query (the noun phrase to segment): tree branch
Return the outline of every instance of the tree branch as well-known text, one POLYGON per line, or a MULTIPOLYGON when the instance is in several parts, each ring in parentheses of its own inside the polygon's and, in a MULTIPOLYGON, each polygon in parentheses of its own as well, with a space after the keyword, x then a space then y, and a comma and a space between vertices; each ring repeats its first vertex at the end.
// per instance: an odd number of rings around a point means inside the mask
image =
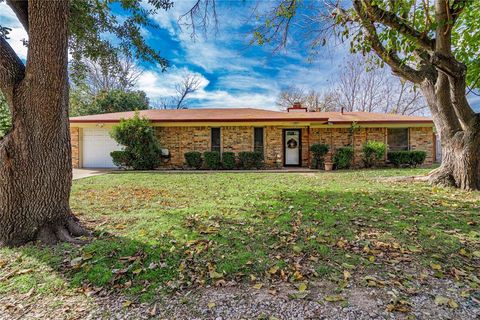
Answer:
POLYGON ((27 33, 29 32, 28 15, 28 1, 26 0, 7 0, 6 3, 10 6, 25 29, 27 33))
POLYGON ((370 0, 364 0, 363 2, 366 7, 368 16, 374 21, 380 22, 394 29, 404 35, 412 39, 420 46, 431 53, 434 49, 435 45, 435 41, 429 38, 427 34, 420 32, 410 25, 403 19, 399 17, 394 13, 383 9, 374 4, 371 4, 370 0))
POLYGON ((420 83, 425 78, 423 73, 410 67, 401 61, 401 60, 395 52, 387 51, 381 42, 374 24, 362 9, 362 0, 354 0, 353 3, 354 8, 360 19, 361 24, 366 31, 368 40, 371 42, 372 47, 378 56, 389 65, 394 72, 404 78, 414 83, 420 83))
POLYGON ((15 52, 4 38, 0 38, 0 88, 5 94, 13 86, 24 78, 25 70, 25 66, 15 52))

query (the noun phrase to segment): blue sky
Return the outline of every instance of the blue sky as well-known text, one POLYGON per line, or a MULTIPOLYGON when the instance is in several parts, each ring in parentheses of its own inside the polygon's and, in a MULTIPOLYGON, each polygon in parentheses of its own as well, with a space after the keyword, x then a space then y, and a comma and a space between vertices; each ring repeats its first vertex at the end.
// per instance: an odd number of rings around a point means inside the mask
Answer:
MULTIPOLYGON (((342 63, 349 58, 349 54, 344 46, 335 47, 329 46, 312 61, 303 47, 297 43, 273 55, 270 47, 249 46, 249 31, 252 27, 252 2, 242 1, 233 6, 231 1, 218 1, 219 28, 217 33, 210 33, 192 40, 189 31, 178 27, 177 18, 192 6, 193 0, 181 0, 175 2, 174 8, 166 12, 162 11, 152 18, 160 25, 160 29, 147 28, 142 31, 149 45, 161 51, 162 55, 170 61, 171 65, 164 73, 157 65, 138 63, 145 70, 138 82, 138 88, 145 91, 152 101, 174 94, 174 86, 185 72, 196 73, 201 79, 201 88, 193 94, 189 103, 189 107, 213 107, 217 108, 236 107, 252 107, 270 109, 276 109, 275 100, 281 89, 291 84, 306 89, 322 90, 330 87, 342 63)), ((11 11, 5 3, 0 3, 0 25, 12 27, 10 43, 21 58, 25 58, 27 49, 23 46, 21 40, 27 37, 25 32, 11 11)), ((471 97, 470 102, 480 108, 480 97, 471 97)))

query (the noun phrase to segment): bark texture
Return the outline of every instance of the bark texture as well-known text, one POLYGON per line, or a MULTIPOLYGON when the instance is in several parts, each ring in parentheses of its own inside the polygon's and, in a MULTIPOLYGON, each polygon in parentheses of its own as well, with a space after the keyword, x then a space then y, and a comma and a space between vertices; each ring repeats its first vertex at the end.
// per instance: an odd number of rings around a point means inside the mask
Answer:
POLYGON ((404 18, 379 7, 372 0, 353 0, 353 6, 358 17, 350 20, 361 25, 368 41, 379 58, 389 65, 395 74, 420 86, 431 112, 439 136, 442 142, 442 165, 431 173, 429 181, 434 184, 457 187, 466 190, 480 190, 480 114, 474 112, 466 99, 466 65, 455 59, 452 50, 452 28, 468 1, 455 1, 435 0, 435 17, 436 23, 435 38, 430 38, 427 33, 421 33, 404 18), (417 47, 414 52, 415 56, 415 64, 411 65, 402 62, 401 58, 395 50, 387 50, 380 39, 379 34, 378 24, 391 29, 416 42, 417 47))
POLYGON ((69 1, 57 1, 31 0, 27 3, 15 1, 8 1, 15 4, 12 8, 29 32, 29 45, 26 68, 4 39, 0 44, 0 86, 5 95, 12 114, 13 122, 13 129, 0 143, 0 244, 11 246, 20 245, 32 240, 39 239, 50 244, 60 241, 77 242, 73 237, 86 234, 70 211, 69 200, 72 179, 71 156, 68 115, 68 77, 67 73, 68 21, 69 1))

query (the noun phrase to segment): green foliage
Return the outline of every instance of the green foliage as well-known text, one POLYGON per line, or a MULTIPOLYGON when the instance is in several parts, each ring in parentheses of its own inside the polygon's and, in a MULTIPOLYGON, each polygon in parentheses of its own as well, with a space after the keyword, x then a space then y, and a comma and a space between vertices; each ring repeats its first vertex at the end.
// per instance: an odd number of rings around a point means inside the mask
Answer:
POLYGON ((0 139, 3 137, 10 131, 12 123, 10 122, 12 121, 10 112, 5 98, 1 92, 0 93, 0 139))
POLYGON ((384 157, 386 151, 386 147, 385 143, 378 141, 373 140, 369 140, 362 146, 363 160, 365 167, 369 168, 373 166, 377 165, 378 161, 382 160, 384 157))
POLYGON ((70 99, 70 116, 76 116, 120 112, 136 110, 145 110, 149 108, 149 102, 144 91, 129 91, 113 90, 106 92, 102 92, 91 101, 87 96, 78 91, 75 91, 70 99))
POLYGON ((236 166, 236 160, 235 153, 233 152, 223 152, 222 157, 222 165, 224 169, 226 169, 230 170, 235 168, 236 166))
POLYGON ((327 144, 323 144, 315 143, 310 146, 310 152, 312 152, 313 156, 313 167, 318 169, 319 168, 323 168, 325 155, 327 154, 329 150, 329 146, 327 144))
POLYGON ((186 163, 189 168, 200 169, 202 166, 202 156, 200 152, 194 151, 190 151, 192 152, 186 152, 184 155, 186 163))
POLYGON ((137 111, 132 119, 122 119, 119 124, 113 127, 111 133, 112 138, 116 140, 120 144, 124 146, 124 150, 127 155, 119 156, 115 154, 117 161, 121 159, 126 161, 122 166, 126 166, 131 167, 136 170, 153 170, 159 166, 161 157, 161 151, 160 146, 155 134, 155 130, 151 125, 149 120, 145 118, 140 118, 137 111))
POLYGON ((392 151, 388 153, 387 157, 390 163, 391 163, 396 167, 404 167, 406 166, 411 167, 415 167, 419 165, 423 164, 426 158, 426 151, 392 151))
POLYGON ((238 156, 239 160, 239 166, 244 169, 252 169, 254 168, 259 169, 263 167, 264 162, 263 153, 261 152, 239 152, 238 156))
POLYGON ((127 168, 132 167, 132 162, 131 155, 129 152, 125 151, 114 151, 110 153, 114 165, 120 168, 127 168))
POLYGON ((215 170, 220 168, 221 167, 221 163, 220 152, 216 151, 206 151, 208 152, 204 152, 203 157, 204 155, 204 164, 207 169, 211 169, 215 170))
POLYGON ((344 147, 338 148, 335 153, 333 158, 333 162, 337 169, 346 169, 350 168, 353 162, 353 160, 354 152, 353 147, 346 146, 344 147))
POLYGON ((169 0, 148 0, 149 9, 144 8, 141 0, 113 0, 109 1, 87 0, 81 1, 71 1, 69 27, 70 36, 69 47, 72 57, 71 67, 72 78, 75 83, 82 80, 86 68, 83 62, 83 58, 99 61, 105 64, 117 64, 120 56, 131 56, 147 62, 156 63, 162 68, 166 68, 169 62, 159 54, 161 53, 146 44, 142 31, 146 27, 158 29, 159 25, 151 18, 161 11, 170 9, 174 4, 169 0))

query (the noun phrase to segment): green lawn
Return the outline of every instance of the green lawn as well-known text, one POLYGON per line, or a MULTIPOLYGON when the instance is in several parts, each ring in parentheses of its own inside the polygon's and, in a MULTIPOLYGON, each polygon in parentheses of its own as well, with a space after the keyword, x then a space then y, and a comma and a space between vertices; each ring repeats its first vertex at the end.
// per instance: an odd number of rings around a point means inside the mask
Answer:
POLYGON ((0 249, 0 294, 27 293, 34 288, 37 295, 44 296, 104 290, 119 292, 137 301, 149 301, 173 290, 186 289, 233 280, 255 286, 276 281, 304 283, 325 277, 338 284, 338 292, 349 281, 363 282, 367 285, 382 284, 378 278, 396 276, 400 285, 408 287, 409 278, 422 276, 426 269, 432 277, 453 279, 463 282, 467 288, 479 288, 478 278, 480 257, 480 194, 433 187, 423 183, 389 182, 382 179, 388 176, 409 175, 427 173, 427 169, 398 169, 317 173, 220 173, 204 174, 174 173, 166 174, 126 173, 106 175, 75 181, 71 201, 73 212, 95 232, 93 241, 81 247, 64 244, 53 248, 43 248, 33 245, 12 249, 0 249))

